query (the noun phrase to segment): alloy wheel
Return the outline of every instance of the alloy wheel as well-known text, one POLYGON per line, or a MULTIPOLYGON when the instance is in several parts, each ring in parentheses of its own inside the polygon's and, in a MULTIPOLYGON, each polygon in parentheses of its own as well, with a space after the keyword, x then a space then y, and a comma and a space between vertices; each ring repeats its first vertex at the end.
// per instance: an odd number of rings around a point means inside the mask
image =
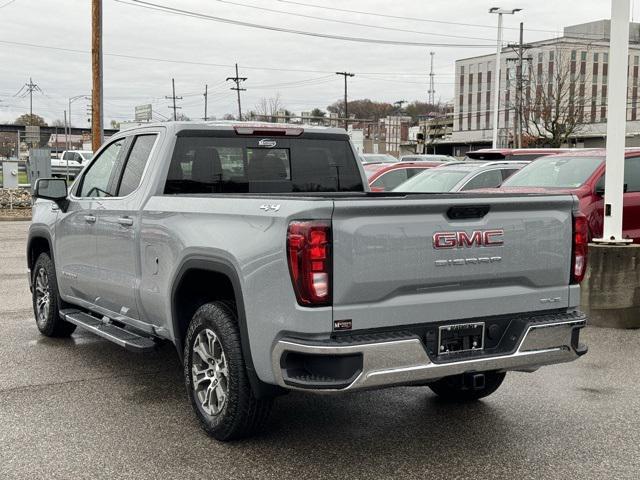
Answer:
POLYGON ((50 291, 48 275, 44 268, 40 268, 37 273, 35 281, 35 289, 36 305, 37 319, 40 324, 43 324, 47 322, 49 317, 50 303, 50 291))
POLYGON ((192 348, 192 378, 194 393, 199 402, 202 409, 207 415, 214 416, 219 414, 223 409, 227 400, 229 383, 228 376, 228 368, 225 354, 221 343, 218 337, 211 329, 205 328, 197 335, 192 348))

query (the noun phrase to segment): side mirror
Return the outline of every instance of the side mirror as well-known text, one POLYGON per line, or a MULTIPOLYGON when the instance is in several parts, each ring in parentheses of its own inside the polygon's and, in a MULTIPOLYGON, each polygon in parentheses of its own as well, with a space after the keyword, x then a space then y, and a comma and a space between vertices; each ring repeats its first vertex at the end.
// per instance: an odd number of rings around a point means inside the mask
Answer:
POLYGON ((34 187, 33 197, 53 201, 64 210, 66 209, 67 199, 68 193, 66 180, 61 178, 43 178, 37 180, 34 187))

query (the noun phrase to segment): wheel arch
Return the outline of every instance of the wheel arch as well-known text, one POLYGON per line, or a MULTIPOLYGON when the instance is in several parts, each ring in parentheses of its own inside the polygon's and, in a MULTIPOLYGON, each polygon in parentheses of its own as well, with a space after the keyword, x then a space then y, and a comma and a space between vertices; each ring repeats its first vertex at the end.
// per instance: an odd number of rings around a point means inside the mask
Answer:
POLYGON ((27 262, 29 270, 32 270, 38 256, 44 252, 48 252, 52 260, 54 256, 53 251, 53 244, 50 233, 46 229, 38 228, 32 228, 29 234, 29 237, 27 243, 27 262))
POLYGON ((279 387, 262 382, 256 374, 250 347, 242 287, 239 276, 235 267, 230 261, 222 258, 197 255, 191 255, 182 260, 172 283, 171 292, 171 325, 173 332, 174 343, 182 362, 183 358, 184 338, 192 315, 198 307, 205 303, 216 301, 226 301, 233 300, 240 336, 242 352, 245 362, 248 376, 253 390, 257 398, 278 394, 279 387), (218 292, 210 292, 206 290, 205 296, 198 296, 199 291, 195 293, 192 304, 186 288, 194 282, 203 278, 224 282, 218 292), (233 294, 233 298, 229 298, 229 294, 233 294))

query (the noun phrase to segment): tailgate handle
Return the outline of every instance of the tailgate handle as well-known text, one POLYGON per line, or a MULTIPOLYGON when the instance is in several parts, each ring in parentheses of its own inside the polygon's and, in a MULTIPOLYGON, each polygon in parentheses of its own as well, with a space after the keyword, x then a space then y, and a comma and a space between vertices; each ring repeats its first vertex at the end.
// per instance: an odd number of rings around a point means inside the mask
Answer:
POLYGON ((449 208, 447 212, 447 217, 452 220, 473 219, 483 218, 490 210, 490 205, 474 205, 472 206, 454 206, 449 208))

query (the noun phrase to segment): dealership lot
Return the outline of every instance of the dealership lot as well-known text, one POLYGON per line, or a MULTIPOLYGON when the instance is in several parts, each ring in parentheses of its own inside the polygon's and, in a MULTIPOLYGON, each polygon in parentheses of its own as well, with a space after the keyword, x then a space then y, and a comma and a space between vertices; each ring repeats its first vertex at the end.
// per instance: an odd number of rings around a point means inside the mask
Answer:
POLYGON ((406 387, 336 396, 315 396, 293 393, 278 399, 266 433, 253 439, 224 445, 206 436, 200 429, 187 402, 182 381, 180 362, 169 344, 153 354, 141 358, 79 329, 70 339, 60 340, 40 336, 33 320, 26 277, 25 244, 28 222, 0 222, 0 324, 3 330, 0 349, 0 479, 25 478, 312 478, 396 478, 637 478, 640 465, 640 371, 638 367, 640 332, 587 328, 583 337, 591 352, 575 363, 544 368, 535 374, 511 373, 498 393, 473 405, 450 405, 440 402, 426 387, 406 387))

